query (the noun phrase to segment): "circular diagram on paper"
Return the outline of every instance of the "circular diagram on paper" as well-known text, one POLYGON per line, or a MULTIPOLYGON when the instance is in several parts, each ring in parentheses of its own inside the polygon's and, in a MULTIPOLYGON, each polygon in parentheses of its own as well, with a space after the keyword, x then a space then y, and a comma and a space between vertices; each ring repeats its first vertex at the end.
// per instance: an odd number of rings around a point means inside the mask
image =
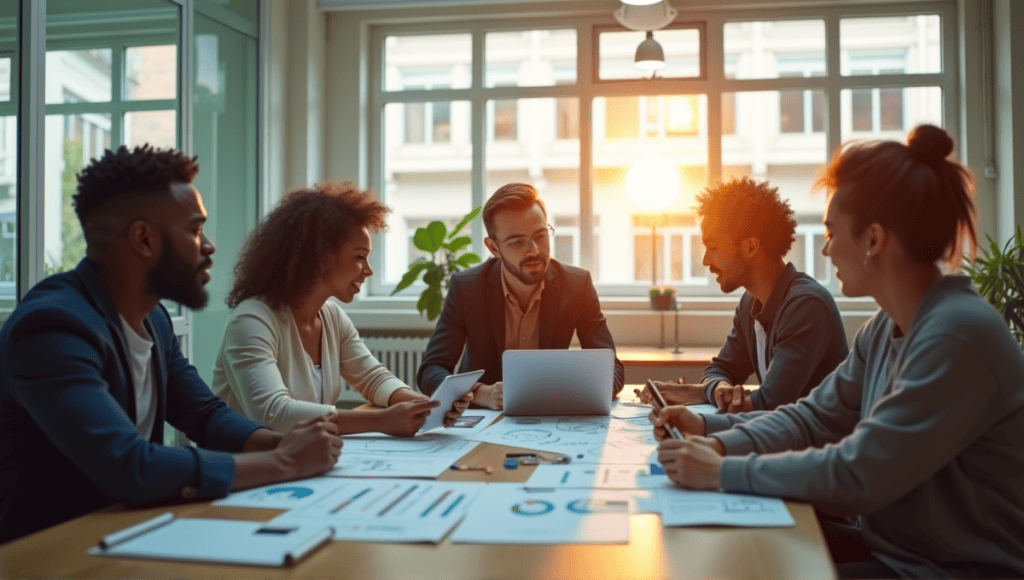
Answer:
POLYGON ((598 417, 565 417, 558 420, 556 427, 558 430, 585 434, 597 434, 607 430, 607 419, 598 417))
POLYGON ((615 513, 625 511, 628 507, 628 502, 621 500, 600 501, 592 502, 586 498, 582 498, 569 502, 566 507, 569 511, 580 514, 597 513, 615 513))
POLYGON ((554 505, 548 501, 529 499, 520 502, 512 506, 511 510, 515 515, 530 516, 534 516, 547 514, 554 510, 554 505))
POLYGON ((274 487, 265 491, 267 495, 283 494, 283 497, 298 499, 301 499, 309 496, 313 494, 314 490, 308 487, 294 486, 283 486, 281 487, 274 487))

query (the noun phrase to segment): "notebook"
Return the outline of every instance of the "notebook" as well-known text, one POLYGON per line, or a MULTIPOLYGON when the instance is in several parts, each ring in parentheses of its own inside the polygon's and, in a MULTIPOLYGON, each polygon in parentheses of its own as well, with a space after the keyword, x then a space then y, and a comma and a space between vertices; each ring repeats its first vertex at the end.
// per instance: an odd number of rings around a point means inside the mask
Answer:
POLYGON ((251 521, 190 518, 175 518, 170 512, 101 538, 99 544, 88 551, 91 555, 151 558, 214 563, 272 566, 290 566, 333 538, 334 530, 330 526, 306 525, 283 526, 251 521))
POLYGON ((509 416, 518 415, 606 415, 610 412, 612 401, 614 366, 614 351, 610 349, 547 349, 543 350, 505 350, 502 359, 504 413, 509 416))

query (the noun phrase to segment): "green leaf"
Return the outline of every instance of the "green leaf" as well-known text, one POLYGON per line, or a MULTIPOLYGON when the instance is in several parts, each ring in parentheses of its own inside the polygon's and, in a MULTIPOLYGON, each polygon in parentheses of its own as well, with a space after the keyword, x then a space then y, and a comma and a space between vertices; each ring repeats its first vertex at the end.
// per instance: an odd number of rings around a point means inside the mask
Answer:
POLYGON ((472 242, 471 238, 467 236, 460 236, 443 245, 450 253, 455 253, 467 246, 472 242))
POLYGON ((470 252, 463 254, 453 262, 462 268, 466 268, 474 264, 479 263, 483 260, 477 254, 470 252))
POLYGON ((421 293, 417 303, 417 309, 421 315, 426 313, 428 320, 434 320, 440 313, 443 303, 443 296, 439 287, 429 287, 421 293))
POLYGON ((482 206, 478 206, 472 210, 465 216, 462 219, 453 229, 449 235, 449 237, 454 237, 468 224, 479 215, 482 210, 482 206))
POLYGON ((428 288, 434 288, 439 289, 445 274, 445 268, 438 264, 431 263, 430 267, 426 271, 423 276, 423 281, 427 284, 428 288))
POLYGON ((417 261, 412 263, 407 271, 403 276, 401 280, 391 294, 392 296, 414 283, 419 277, 420 273, 431 265, 431 263, 422 258, 417 261))
POLYGON ((440 221, 434 220, 424 227, 417 228, 413 240, 415 247, 421 250, 432 254, 442 247, 447 231, 446 226, 440 221))

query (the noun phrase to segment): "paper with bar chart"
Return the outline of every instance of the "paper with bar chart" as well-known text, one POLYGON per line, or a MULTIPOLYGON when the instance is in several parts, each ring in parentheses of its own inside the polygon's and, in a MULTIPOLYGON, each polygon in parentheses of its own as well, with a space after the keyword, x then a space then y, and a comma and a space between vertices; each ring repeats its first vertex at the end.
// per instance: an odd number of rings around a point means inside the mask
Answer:
POLYGON ((480 482, 456 482, 393 479, 337 479, 340 485, 335 491, 316 502, 288 512, 271 521, 275 524, 302 525, 311 524, 332 526, 335 531, 334 539, 369 542, 439 542, 459 522, 477 495, 487 484, 480 482))

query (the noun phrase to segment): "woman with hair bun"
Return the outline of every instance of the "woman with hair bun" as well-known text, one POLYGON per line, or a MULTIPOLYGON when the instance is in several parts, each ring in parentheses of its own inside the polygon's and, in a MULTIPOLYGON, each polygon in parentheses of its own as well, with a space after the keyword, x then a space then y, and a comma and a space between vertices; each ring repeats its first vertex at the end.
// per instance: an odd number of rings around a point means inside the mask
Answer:
MULTIPOLYGON (((1000 315, 975 292, 968 277, 943 274, 942 263, 956 269, 965 246, 974 252, 976 245, 972 183, 968 170, 948 158, 954 143, 944 129, 924 124, 911 131, 906 145, 892 141, 854 143, 837 152, 818 181, 829 193, 823 254, 832 260, 844 296, 872 296, 881 310, 859 330, 849 357, 807 397, 710 437, 690 437, 688 441, 663 440, 658 454, 668 474, 679 486, 793 498, 806 501, 832 516, 855 517, 856 527, 823 520, 822 529, 841 577, 873 578, 906 577, 1010 578, 1024 576, 1024 356, 1000 315)), ((656 437, 665 438, 664 423, 674 415, 670 409, 653 418, 656 437)))
MULTIPOLYGON (((414 436, 436 404, 402 382, 372 356, 341 306, 330 298, 349 304, 373 271, 367 260, 372 249, 371 232, 384 228, 388 209, 369 193, 349 183, 327 182, 292 192, 249 235, 234 270, 235 280, 226 302, 232 309, 214 371, 212 390, 232 408, 283 433, 302 420, 327 415, 337 424, 341 435, 374 431, 397 436, 414 436), (341 411, 334 406, 343 386, 342 379, 380 409, 341 411)), ((473 396, 468 394, 448 411, 444 423, 450 426, 463 412, 473 396)))

